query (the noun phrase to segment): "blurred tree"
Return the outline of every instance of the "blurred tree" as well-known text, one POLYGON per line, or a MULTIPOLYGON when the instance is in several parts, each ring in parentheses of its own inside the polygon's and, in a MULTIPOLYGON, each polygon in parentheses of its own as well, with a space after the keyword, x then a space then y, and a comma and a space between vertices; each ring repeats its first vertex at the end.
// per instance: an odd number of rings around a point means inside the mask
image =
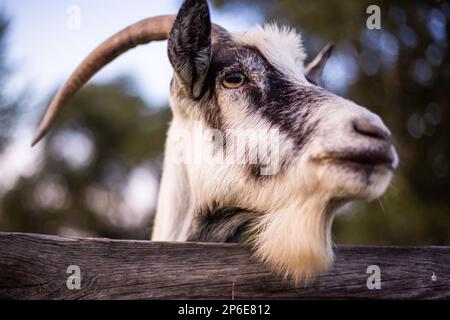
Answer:
POLYGON ((8 27, 8 22, 5 16, 0 12, 0 153, 11 135, 11 130, 13 126, 18 110, 17 106, 17 102, 12 102, 10 97, 6 97, 4 89, 8 79, 8 75, 11 70, 7 70, 5 54, 6 48, 6 38, 8 27))
MULTIPOLYGON (((124 196, 130 176, 135 168, 151 168, 156 168, 150 172, 156 172, 155 181, 160 180, 158 175, 167 127, 170 117, 170 112, 168 108, 157 110, 145 107, 143 101, 132 93, 130 80, 121 79, 113 84, 101 86, 88 86, 81 91, 66 108, 51 132, 42 143, 42 159, 38 171, 31 178, 21 178, 12 189, 4 195, 0 209, 0 230, 8 231, 36 232, 50 234, 72 234, 119 238, 148 239, 151 222, 151 208, 142 216, 136 215, 125 201, 124 196)), ((155 190, 143 200, 149 202, 157 194, 155 190)), ((148 173, 145 177, 153 179, 148 173)))

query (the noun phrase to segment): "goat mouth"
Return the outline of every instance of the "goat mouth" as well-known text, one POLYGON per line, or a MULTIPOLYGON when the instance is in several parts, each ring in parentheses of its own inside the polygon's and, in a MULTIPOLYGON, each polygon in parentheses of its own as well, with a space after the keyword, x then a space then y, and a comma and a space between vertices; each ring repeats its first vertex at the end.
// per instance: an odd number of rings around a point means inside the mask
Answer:
POLYGON ((381 167, 386 168, 392 170, 394 169, 394 160, 393 156, 390 152, 380 151, 367 150, 363 151, 352 151, 334 152, 330 152, 323 156, 319 157, 313 158, 313 161, 319 163, 329 163, 351 167, 355 169, 372 169, 376 167, 381 167))

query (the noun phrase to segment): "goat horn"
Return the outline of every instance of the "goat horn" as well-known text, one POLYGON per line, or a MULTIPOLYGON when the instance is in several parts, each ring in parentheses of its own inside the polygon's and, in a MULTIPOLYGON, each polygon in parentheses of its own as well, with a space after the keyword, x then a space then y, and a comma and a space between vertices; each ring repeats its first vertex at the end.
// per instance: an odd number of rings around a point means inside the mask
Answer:
POLYGON ((91 53, 85 59, 72 74, 56 94, 49 106, 43 119, 40 124, 37 132, 32 141, 32 146, 39 142, 49 130, 62 106, 82 88, 85 83, 89 81, 99 70, 125 52, 141 44, 145 44, 151 41, 166 40, 168 37, 174 22, 176 16, 159 16, 146 19, 136 23, 128 27, 117 33, 105 41, 91 53))
MULTIPOLYGON (((81 63, 55 95, 46 112, 32 141, 32 146, 38 143, 45 135, 49 130, 62 106, 80 90, 99 70, 119 56, 129 50, 139 45, 148 43, 152 41, 167 40, 175 20, 176 16, 172 15, 166 15, 149 18, 136 23, 120 31, 105 41, 98 47, 81 63)), ((220 32, 225 30, 217 25, 213 25, 213 32, 220 32)))

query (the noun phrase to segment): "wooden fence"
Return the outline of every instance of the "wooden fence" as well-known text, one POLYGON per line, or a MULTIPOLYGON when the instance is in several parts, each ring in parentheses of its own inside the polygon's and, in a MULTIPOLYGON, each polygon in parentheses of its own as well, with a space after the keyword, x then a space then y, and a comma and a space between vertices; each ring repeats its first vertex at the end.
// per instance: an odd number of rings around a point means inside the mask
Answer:
MULTIPOLYGON (((317 277, 307 285, 294 286, 292 281, 280 278, 267 270, 264 266, 253 259, 248 248, 236 244, 174 243, 101 239, 85 239, 18 233, 0 233, 0 299, 345 299, 349 298, 376 299, 423 299, 450 298, 450 247, 392 247, 336 246, 336 266, 328 273, 317 277), (381 287, 369 289, 367 283, 372 271, 371 264, 380 267, 381 287), (80 267, 80 289, 75 288, 77 281, 72 282, 75 270, 69 266, 80 267)), ((373 276, 369 281, 369 288, 373 285, 373 276)))

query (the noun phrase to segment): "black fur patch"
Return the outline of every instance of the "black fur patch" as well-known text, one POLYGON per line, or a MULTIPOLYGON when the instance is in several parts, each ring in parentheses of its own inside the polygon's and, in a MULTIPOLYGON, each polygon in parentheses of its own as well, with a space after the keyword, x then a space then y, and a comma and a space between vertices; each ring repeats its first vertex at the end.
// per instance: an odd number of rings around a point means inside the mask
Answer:
POLYGON ((259 215, 253 211, 237 207, 222 207, 215 203, 212 208, 199 208, 195 214, 195 219, 191 227, 187 241, 216 242, 241 242, 249 226, 253 220, 259 215))
POLYGON ((295 84, 290 81, 264 58, 256 48, 240 47, 229 43, 214 46, 212 59, 206 82, 206 93, 201 102, 201 106, 208 124, 213 128, 221 129, 223 124, 220 118, 220 106, 217 101, 216 80, 225 69, 231 70, 235 69, 246 74, 254 72, 245 69, 249 68, 241 60, 253 61, 254 65, 263 66, 264 70, 259 70, 260 77, 264 79, 264 89, 257 85, 250 78, 244 86, 243 94, 252 102, 250 112, 260 113, 271 125, 278 128, 295 141, 297 147, 301 148, 305 143, 314 124, 308 123, 308 117, 313 112, 315 107, 331 95, 318 86, 295 84))
POLYGON ((260 113, 267 119, 271 126, 278 127, 280 131, 288 136, 294 141, 296 148, 296 152, 300 152, 311 136, 317 124, 309 120, 310 116, 314 111, 329 95, 326 91, 316 86, 295 84, 285 78, 286 77, 268 62, 265 61, 267 73, 265 92, 261 92, 261 89, 253 87, 249 96, 252 100, 252 105, 255 110, 260 113))
MULTIPOLYGON (((278 128, 280 132, 291 138, 295 145, 292 155, 294 156, 300 152, 312 136, 317 123, 310 120, 311 115, 319 104, 331 95, 318 86, 304 85, 292 82, 266 60, 262 54, 255 48, 238 46, 229 39, 224 38, 222 43, 214 44, 212 58, 208 74, 205 80, 205 95, 201 98, 200 108, 206 122, 211 128, 219 129, 224 133, 227 127, 221 114, 221 108, 217 98, 218 94, 217 90, 221 90, 219 81, 224 72, 236 71, 243 72, 248 78, 240 91, 251 103, 250 108, 246 110, 250 115, 257 114, 267 120, 271 127, 278 128)), ((251 176, 260 178, 265 177, 260 175, 259 165, 251 164, 249 170, 251 176)), ((285 164, 289 161, 282 160, 285 164)))
POLYGON ((205 81, 205 93, 200 102, 200 108, 206 122, 211 128, 221 130, 224 135, 225 128, 221 114, 221 107, 218 102, 218 95, 216 85, 217 78, 220 76, 224 69, 229 68, 236 64, 236 45, 228 38, 222 35, 222 42, 213 45, 212 52, 212 57, 209 69, 205 81))

